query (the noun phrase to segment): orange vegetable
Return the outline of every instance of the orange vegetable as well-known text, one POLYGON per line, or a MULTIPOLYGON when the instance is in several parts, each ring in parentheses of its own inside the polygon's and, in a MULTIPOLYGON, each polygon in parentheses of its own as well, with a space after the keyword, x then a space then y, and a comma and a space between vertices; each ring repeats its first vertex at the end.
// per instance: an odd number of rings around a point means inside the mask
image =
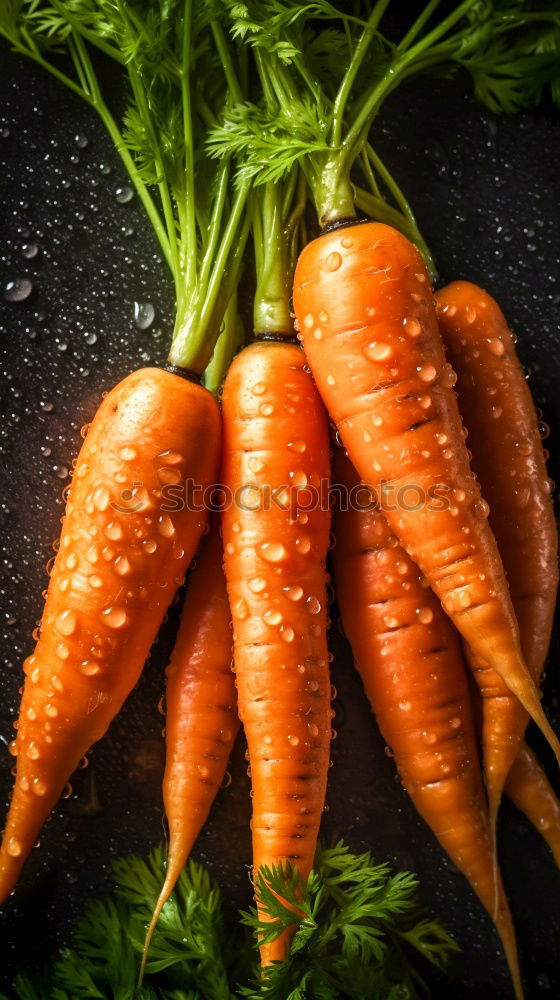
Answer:
POLYGON ((560 745, 541 707, 538 692, 522 658, 517 627, 498 550, 487 520, 487 508, 471 472, 457 403, 452 387, 456 378, 445 358, 427 273, 418 251, 405 237, 386 225, 368 222, 327 232, 306 247, 299 258, 294 282, 294 305, 306 353, 318 386, 353 463, 363 480, 379 492, 381 506, 396 536, 420 568, 475 655, 490 664, 529 711, 560 758, 560 745))
POLYGON ((195 567, 190 575, 179 630, 167 672, 166 709, 166 763, 163 786, 165 810, 169 828, 168 858, 165 880, 147 933, 141 970, 142 979, 152 935, 164 905, 172 891, 211 809, 215 796, 222 782, 239 725, 234 677, 231 668, 232 643, 230 613, 222 564, 222 545, 218 527, 214 525, 210 534, 203 542, 195 567))
POLYGON ((205 510, 189 511, 188 505, 165 500, 166 486, 184 483, 187 477, 204 488, 215 479, 220 447, 220 417, 214 398, 198 385, 169 372, 149 368, 132 373, 103 399, 79 454, 70 492, 57 556, 52 571, 37 646, 24 665, 26 676, 13 752, 17 757, 15 784, 0 853, 0 901, 9 894, 43 824, 83 755, 104 733, 135 684, 167 608, 198 545, 206 518, 205 510))
POLYGON ((508 796, 518 809, 523 812, 549 845, 556 862, 560 867, 560 802, 533 753, 524 742, 518 752, 507 779, 505 789, 508 796))
MULTIPOLYGON (((514 341, 503 314, 494 299, 479 287, 467 282, 455 282, 438 292, 436 298, 440 327, 448 355, 458 375, 457 390, 461 413, 468 431, 473 467, 490 508, 490 524, 498 544, 518 624, 524 658, 535 681, 539 680, 548 650, 558 586, 558 540, 538 420, 531 394, 515 351, 514 341)), ((527 713, 483 660, 473 657, 473 669, 483 697, 483 750, 491 816, 495 820, 505 782, 527 723, 527 713)))
MULTIPOLYGON (((378 509, 336 509, 334 519, 336 543, 332 556, 338 602, 343 622, 369 700, 382 734, 393 754, 403 785, 449 857, 465 876, 494 921, 508 961, 517 996, 522 993, 512 920, 496 863, 478 756, 467 678, 455 630, 432 591, 426 587, 419 570, 399 544, 383 514, 378 509)), ((350 489, 360 482, 349 461, 338 448, 334 468, 334 480, 350 489)), ((359 494, 364 505, 368 492, 364 486, 359 494)))
MULTIPOLYGON (((237 356, 228 373, 223 394, 224 450, 222 482, 234 500, 222 514, 226 578, 233 620, 234 660, 237 680, 239 711, 247 739, 253 792, 252 838, 254 867, 291 863, 305 880, 311 868, 324 804, 330 745, 330 692, 326 630, 326 558, 330 519, 329 502, 309 502, 310 490, 319 490, 329 477, 329 440, 326 416, 299 347, 289 342, 257 342, 237 356)), ((262 964, 285 957, 289 943, 287 934, 261 949, 262 964)))

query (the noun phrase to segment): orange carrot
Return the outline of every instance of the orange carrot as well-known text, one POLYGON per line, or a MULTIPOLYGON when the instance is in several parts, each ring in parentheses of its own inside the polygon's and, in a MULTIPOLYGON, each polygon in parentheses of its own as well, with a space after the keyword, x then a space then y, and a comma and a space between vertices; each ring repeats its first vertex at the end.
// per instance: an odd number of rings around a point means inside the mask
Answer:
POLYGON ((137 680, 167 608, 196 549, 206 518, 205 511, 166 496, 168 486, 183 484, 188 477, 202 488, 214 481, 220 446, 220 416, 213 396, 199 386, 170 372, 147 368, 131 374, 104 398, 80 451, 67 504, 59 549, 51 576, 37 646, 24 665, 26 676, 20 712, 18 733, 11 750, 17 757, 15 785, 0 853, 0 901, 9 894, 43 824, 85 752, 101 738, 137 680))
MULTIPOLYGON (((223 391, 224 451, 222 482, 233 498, 223 515, 225 568, 234 632, 234 659, 238 688, 239 712, 247 736, 253 793, 253 869, 286 862, 296 866, 304 880, 311 869, 324 802, 330 745, 330 693, 326 631, 326 558, 330 518, 329 505, 309 496, 329 478, 329 441, 327 419, 299 347, 291 342, 266 342, 249 346, 233 361, 223 391)), ((263 965, 286 956, 289 940, 286 934, 260 950, 263 965)))
POLYGON ((166 763, 163 786, 165 810, 169 828, 169 843, 166 876, 146 937, 140 976, 142 980, 152 935, 164 905, 171 894, 199 833, 207 819, 216 794, 222 782, 239 725, 234 677, 231 668, 232 643, 230 613, 222 564, 222 545, 218 527, 214 525, 208 538, 204 540, 189 581, 178 634, 167 672, 166 709, 166 763))
POLYGON ((493 667, 534 718, 560 759, 560 744, 542 710, 537 689, 522 658, 517 627, 498 550, 486 518, 488 509, 471 472, 457 403, 452 387, 456 378, 445 358, 427 273, 417 249, 397 231, 383 224, 363 223, 325 233, 304 249, 297 265, 294 287, 294 305, 306 353, 319 389, 354 464, 363 480, 379 491, 381 505, 394 532, 421 569, 475 655, 493 667))
POLYGON ((523 812, 549 845, 556 862, 560 867, 560 802, 533 753, 527 745, 523 743, 520 748, 507 778, 505 790, 507 795, 519 810, 523 812))
MULTIPOLYGON (((476 743, 467 679, 456 631, 409 556, 399 544, 380 509, 357 508, 356 500, 366 501, 368 490, 364 486, 348 510, 336 509, 334 517, 336 544, 332 555, 339 608, 364 686, 384 739, 391 748, 400 777, 413 802, 455 865, 462 871, 497 925, 518 997, 522 992, 512 921, 495 860, 476 743)), ((360 482, 348 459, 337 448, 333 479, 350 489, 360 482)))
MULTIPOLYGON (((478 476, 484 497, 490 503, 490 522, 501 555, 518 624, 524 658, 535 682, 540 678, 549 645, 558 584, 558 540, 543 449, 533 400, 516 354, 513 337, 496 302, 484 290, 468 282, 454 282, 436 295, 439 322, 448 355, 458 375, 457 390, 462 417, 468 430, 473 470, 478 476)), ((491 817, 495 821, 504 785, 527 723, 527 713, 505 686, 501 678, 480 659, 473 655, 473 669, 482 694, 482 739, 491 817)))

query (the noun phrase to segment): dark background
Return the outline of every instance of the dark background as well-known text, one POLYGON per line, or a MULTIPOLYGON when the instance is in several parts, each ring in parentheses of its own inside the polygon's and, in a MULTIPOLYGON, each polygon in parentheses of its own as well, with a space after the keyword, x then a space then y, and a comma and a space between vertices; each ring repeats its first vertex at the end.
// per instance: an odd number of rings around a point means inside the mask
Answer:
MULTIPOLYGON (((138 199, 119 205, 115 192, 128 182, 117 156, 94 113, 40 70, 0 48, 0 351, 2 355, 2 527, 0 741, 9 743, 17 710, 22 661, 32 648, 31 632, 41 614, 46 565, 63 509, 60 495, 80 442, 79 427, 92 418, 102 393, 143 362, 164 360, 173 320, 172 284, 138 199), (5 302, 1 292, 15 278, 30 278, 34 292, 22 303, 5 302), (141 332, 133 322, 133 301, 152 302, 157 317, 150 328, 141 332)), ((496 120, 467 95, 464 80, 405 86, 386 104, 376 144, 415 208, 423 232, 436 257, 443 282, 459 276, 479 282, 498 298, 519 338, 519 349, 537 404, 552 427, 550 474, 558 479, 559 443, 560 348, 557 333, 560 237, 558 222, 560 131, 558 120, 546 112, 496 120)), ((175 607, 153 651, 141 681, 107 735, 90 756, 90 766, 73 778, 73 794, 56 809, 14 895, 0 913, 0 979, 7 983, 16 968, 40 968, 68 938, 72 921, 90 896, 111 890, 111 858, 133 851, 144 853, 162 838, 161 778, 163 762, 162 718, 157 708, 176 621, 175 607)), ((333 680, 338 690, 336 729, 324 839, 343 835, 352 847, 419 873, 426 908, 441 917, 463 948, 445 976, 434 980, 435 997, 510 997, 507 972, 492 925, 462 877, 451 866, 401 789, 370 714, 345 641, 335 624, 332 631, 333 680)), ((504 872, 518 933, 528 998, 560 995, 560 875, 540 837, 507 804, 503 808, 500 835, 504 872)), ((250 899, 249 787, 242 745, 237 746, 232 765, 233 784, 221 792, 194 854, 212 867, 227 895, 242 905, 250 899)), ((555 639, 545 689, 545 705, 558 732, 560 725, 558 643, 555 639)), ((13 759, 0 747, 2 808, 7 797, 13 759)), ((549 751, 530 733, 557 786, 558 776, 549 751)))

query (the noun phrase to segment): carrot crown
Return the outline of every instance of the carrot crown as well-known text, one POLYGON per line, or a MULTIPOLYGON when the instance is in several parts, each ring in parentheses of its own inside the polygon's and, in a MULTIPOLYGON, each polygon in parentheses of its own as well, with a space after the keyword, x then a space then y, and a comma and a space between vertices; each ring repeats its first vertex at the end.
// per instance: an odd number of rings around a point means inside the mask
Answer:
POLYGON ((355 217, 358 211, 398 228, 421 249, 433 273, 434 267, 407 200, 374 149, 372 126, 386 98, 401 84, 420 73, 450 74, 461 68, 470 72, 476 95, 493 111, 511 111, 537 103, 546 85, 551 84, 553 96, 558 97, 559 12, 553 0, 545 0, 539 6, 514 0, 481 3, 477 0, 464 0, 439 15, 440 0, 430 0, 406 31, 402 32, 402 5, 385 0, 352 5, 322 1, 295 5, 287 0, 246 0, 245 4, 224 1, 225 19, 234 38, 240 38, 252 47, 263 96, 255 95, 226 109, 217 127, 210 130, 209 147, 213 156, 237 156, 239 163, 239 184, 249 177, 255 185, 280 180, 298 163, 305 174, 322 227, 355 217), (352 8, 364 13, 360 18, 349 12, 352 8))

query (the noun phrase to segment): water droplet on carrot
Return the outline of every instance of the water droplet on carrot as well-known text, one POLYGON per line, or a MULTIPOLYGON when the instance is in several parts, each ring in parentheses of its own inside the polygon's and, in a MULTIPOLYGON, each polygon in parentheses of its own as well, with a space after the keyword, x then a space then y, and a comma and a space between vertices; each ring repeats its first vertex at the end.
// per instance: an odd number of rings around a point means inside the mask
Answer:
POLYGON ((342 263, 342 258, 339 252, 335 251, 329 253, 325 261, 325 266, 327 271, 333 272, 339 269, 342 263))
POLYGON ((255 577, 250 580, 248 584, 249 588, 253 593, 258 594, 262 593, 266 587, 266 580, 259 577, 255 577))
POLYGON ((114 568, 116 573, 121 576, 128 575, 132 572, 132 568, 130 563, 128 559, 124 554, 116 559, 114 568))
POLYGON ((271 626, 275 626, 281 624, 283 617, 279 611, 275 609, 268 609, 263 616, 264 620, 267 624, 271 626))
POLYGON ((288 742, 293 746, 298 746, 300 742, 299 737, 298 737, 294 735, 288 735, 288 742))
POLYGON ((418 337, 422 331, 422 327, 420 322, 416 318, 412 317, 408 317, 403 320, 403 324, 405 328, 405 332, 410 336, 414 338, 418 337))
POLYGON ((428 383, 432 382, 435 380, 437 373, 436 368, 430 364, 417 367, 418 375, 421 381, 428 383))
POLYGON ((102 611, 102 616, 104 621, 110 628, 117 629, 123 628, 127 621, 127 615, 125 610, 121 607, 116 606, 107 608, 102 611))
POLYGON ((315 616, 320 612, 321 608, 321 604, 317 597, 312 595, 307 598, 306 603, 306 608, 309 614, 315 616))
POLYGON ((67 609, 58 616, 56 620, 56 626, 59 632, 65 636, 69 636, 73 634, 77 625, 77 618, 75 613, 72 609, 67 609))
POLYGON ((289 626, 282 626, 281 631, 280 629, 280 634, 284 642, 290 643, 294 640, 295 636, 294 630, 289 626))
POLYGON ((45 795, 48 789, 46 782, 39 779, 34 779, 32 784, 31 789, 37 796, 41 797, 45 795))
POLYGON ((252 386, 252 393, 257 396, 262 395, 266 392, 267 387, 264 382, 261 381, 256 383, 252 386))
POLYGON ((40 757, 40 751, 36 744, 33 740, 27 747, 27 755, 30 759, 35 760, 40 757))
POLYGON ((258 549, 260 556, 267 561, 273 563, 277 563, 283 561, 287 556, 287 552, 283 544, 276 542, 267 542, 259 544, 258 549))
POLYGON ((432 611, 429 607, 425 607, 417 610, 418 621, 419 620, 421 624, 428 624, 432 621, 434 616, 432 611))
POLYGON ((487 502, 483 498, 479 498, 474 502, 473 507, 474 513, 478 516, 483 518, 487 518, 490 512, 490 508, 487 502))
POLYGON ((80 671, 86 676, 94 676, 98 674, 101 669, 98 663, 92 661, 86 660, 80 664, 80 671))
POLYGON ((456 730, 460 728, 461 724, 461 720, 460 717, 456 716, 452 718, 451 718, 449 723, 452 729, 456 730))
POLYGON ((336 383, 334 378, 332 375, 328 375, 326 379, 327 384, 333 387, 336 383))
POLYGON ((370 360, 377 362, 386 360, 392 356, 393 352, 391 346, 383 342, 373 341, 364 348, 363 351, 364 355, 370 360))
POLYGON ((23 849, 21 843, 17 839, 12 837, 8 841, 7 848, 7 852, 10 857, 17 858, 21 856, 23 849))
POLYGON ((422 734, 422 738, 424 742, 428 745, 433 745, 437 741, 437 737, 436 733, 424 731, 422 734))
POLYGON ((259 408, 259 412, 264 416, 269 416, 274 413, 274 406, 269 403, 262 403, 259 408))
POLYGON ((168 514, 159 515, 157 529, 159 534, 166 538, 172 537, 175 533, 175 526, 168 514))
POLYGON ((246 601, 242 597, 234 604, 233 609, 233 613, 235 617, 241 620, 245 620, 248 616, 248 606, 246 601))

